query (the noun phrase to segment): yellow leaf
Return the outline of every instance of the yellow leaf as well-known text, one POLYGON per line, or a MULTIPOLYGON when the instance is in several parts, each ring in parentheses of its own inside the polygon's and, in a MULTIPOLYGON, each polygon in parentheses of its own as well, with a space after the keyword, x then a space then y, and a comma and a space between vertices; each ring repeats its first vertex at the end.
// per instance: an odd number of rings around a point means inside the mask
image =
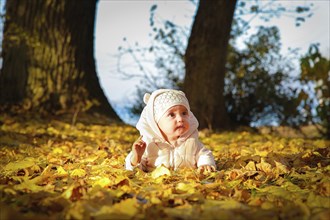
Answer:
POLYGON ((93 162, 99 158, 97 155, 96 156, 92 156, 88 157, 84 160, 82 161, 86 163, 93 162))
POLYGON ((275 169, 278 174, 285 174, 289 172, 288 168, 283 164, 279 162, 275 161, 274 160, 276 167, 275 169))
POLYGON ((17 194, 17 192, 11 188, 5 188, 4 191, 5 193, 10 194, 14 196, 18 195, 17 194))
POLYGON ((250 161, 245 167, 246 170, 252 171, 256 171, 255 161, 254 163, 254 161, 250 161))
POLYGON ((57 166, 57 170, 56 173, 62 175, 66 175, 67 173, 64 169, 64 167, 63 169, 60 165, 58 168, 57 166))
POLYGON ((102 187, 109 186, 111 182, 109 178, 105 177, 102 178, 93 183, 93 187, 97 186, 95 185, 100 185, 102 187))
POLYGON ((161 167, 157 167, 151 174, 152 178, 156 179, 157 178, 164 175, 171 176, 170 170, 163 166, 159 166, 161 167))
POLYGON ((69 186, 62 194, 62 198, 63 197, 67 199, 70 199, 71 196, 74 188, 74 185, 69 186))
POLYGON ((54 148, 52 152, 55 154, 62 154, 63 152, 64 151, 60 148, 56 147, 57 148, 54 148))
POLYGON ((170 197, 173 193, 172 189, 170 188, 166 189, 163 189, 162 192, 162 197, 165 198, 170 197))
POLYGON ((82 177, 86 175, 86 174, 85 170, 78 168, 79 169, 74 169, 71 174, 71 176, 82 177))
POLYGON ((150 200, 151 203, 154 204, 160 204, 163 202, 157 197, 151 197, 150 200))
POLYGON ((299 192, 299 194, 303 194, 308 193, 308 189, 303 189, 299 187, 300 186, 294 184, 290 182, 286 182, 282 184, 281 187, 284 188, 289 191, 296 194, 296 196, 299 192))
POLYGON ((19 184, 14 186, 15 191, 16 190, 24 191, 37 192, 45 190, 43 189, 45 188, 38 185, 37 186, 35 182, 32 178, 32 180, 30 180, 27 178, 23 178, 23 179, 22 183, 19 184))
POLYGON ((325 197, 317 195, 312 192, 310 192, 308 196, 307 203, 309 207, 313 208, 317 208, 321 207, 326 209, 330 209, 330 204, 329 197, 325 197))
POLYGON ((178 193, 182 192, 191 194, 195 193, 196 190, 195 189, 193 185, 189 184, 186 184, 181 182, 177 184, 176 188, 177 192, 180 192, 178 193))
POLYGON ((259 188, 258 191, 264 193, 273 195, 278 197, 287 198, 289 199, 291 195, 290 194, 288 191, 278 186, 268 186, 264 188, 259 188))
POLYGON ((273 203, 272 203, 268 201, 264 201, 266 202, 262 203, 261 208, 264 209, 270 209, 274 208, 274 207, 273 203))
POLYGON ((312 154, 320 157, 323 157, 319 152, 315 151, 313 152, 312 153, 312 154))
POLYGON ((134 217, 138 212, 138 204, 135 198, 131 198, 131 199, 122 200, 122 201, 113 205, 109 206, 104 206, 100 209, 94 214, 95 219, 130 219, 134 217))
POLYGON ((248 205, 253 206, 259 206, 263 203, 262 202, 261 198, 257 197, 253 198, 251 198, 248 203, 248 205))
POLYGON ((256 164, 256 167, 260 170, 265 172, 266 173, 270 173, 272 170, 272 168, 271 164, 268 163, 262 158, 260 163, 256 164))
POLYGON ((11 162, 7 164, 4 168, 6 171, 15 171, 28 168, 33 166, 35 165, 34 158, 25 158, 24 160, 15 162, 11 162))
POLYGON ((222 209, 247 209, 247 206, 233 199, 227 199, 222 201, 212 200, 208 200, 210 199, 206 200, 205 201, 204 205, 207 206, 216 206, 222 209))
POLYGON ((261 150, 255 149, 256 153, 256 155, 258 155, 262 157, 266 157, 268 155, 269 151, 265 150, 261 150))
POLYGON ((193 206, 187 203, 183 205, 179 205, 174 208, 169 208, 165 207, 164 209, 164 213, 165 212, 167 216, 168 214, 168 219, 192 219, 192 217, 194 214, 194 210, 193 206))

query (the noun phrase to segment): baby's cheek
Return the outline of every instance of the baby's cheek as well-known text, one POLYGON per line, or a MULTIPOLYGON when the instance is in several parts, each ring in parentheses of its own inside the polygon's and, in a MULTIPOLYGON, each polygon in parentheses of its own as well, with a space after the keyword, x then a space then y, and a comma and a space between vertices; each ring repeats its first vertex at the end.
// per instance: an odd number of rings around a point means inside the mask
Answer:
POLYGON ((189 124, 185 126, 185 132, 187 132, 190 128, 189 124))

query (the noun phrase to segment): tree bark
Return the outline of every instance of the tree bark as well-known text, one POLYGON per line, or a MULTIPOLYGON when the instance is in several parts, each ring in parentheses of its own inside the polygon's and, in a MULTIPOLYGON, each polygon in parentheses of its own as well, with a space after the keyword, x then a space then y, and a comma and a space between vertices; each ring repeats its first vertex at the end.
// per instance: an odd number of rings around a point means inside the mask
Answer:
POLYGON ((119 120, 119 118, 110 105, 100 86, 95 67, 94 52, 94 26, 97 0, 83 0, 79 1, 71 0, 8 0, 6 4, 6 13, 3 40, 3 67, 0 73, 0 104, 10 106, 19 104, 27 109, 39 112, 64 113, 82 111, 87 111, 100 113, 114 119, 119 120))
POLYGON ((226 111, 224 98, 223 94, 224 88, 225 66, 227 54, 227 49, 236 2, 236 0, 206 1, 200 1, 196 16, 194 21, 185 56, 186 74, 184 84, 184 90, 190 103, 192 111, 198 119, 200 124, 200 128, 223 129, 230 129, 232 125, 226 111))

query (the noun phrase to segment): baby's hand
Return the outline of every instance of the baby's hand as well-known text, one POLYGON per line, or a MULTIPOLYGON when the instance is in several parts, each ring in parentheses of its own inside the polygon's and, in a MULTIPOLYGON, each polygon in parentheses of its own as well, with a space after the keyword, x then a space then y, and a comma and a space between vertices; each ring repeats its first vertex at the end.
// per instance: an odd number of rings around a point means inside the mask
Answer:
POLYGON ((207 165, 205 165, 198 168, 198 170, 199 173, 207 172, 207 173, 216 171, 216 168, 213 166, 207 165))
POLYGON ((132 147, 132 151, 131 164, 134 166, 140 163, 142 155, 143 155, 146 148, 146 143, 142 140, 142 136, 141 136, 133 143, 132 147))

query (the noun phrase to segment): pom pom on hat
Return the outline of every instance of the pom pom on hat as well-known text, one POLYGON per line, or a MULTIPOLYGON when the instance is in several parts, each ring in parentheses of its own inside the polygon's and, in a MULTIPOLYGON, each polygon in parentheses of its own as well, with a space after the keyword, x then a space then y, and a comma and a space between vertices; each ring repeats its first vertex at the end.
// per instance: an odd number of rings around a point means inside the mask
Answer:
POLYGON ((151 95, 149 93, 145 93, 145 94, 143 98, 144 103, 147 104, 151 95))

